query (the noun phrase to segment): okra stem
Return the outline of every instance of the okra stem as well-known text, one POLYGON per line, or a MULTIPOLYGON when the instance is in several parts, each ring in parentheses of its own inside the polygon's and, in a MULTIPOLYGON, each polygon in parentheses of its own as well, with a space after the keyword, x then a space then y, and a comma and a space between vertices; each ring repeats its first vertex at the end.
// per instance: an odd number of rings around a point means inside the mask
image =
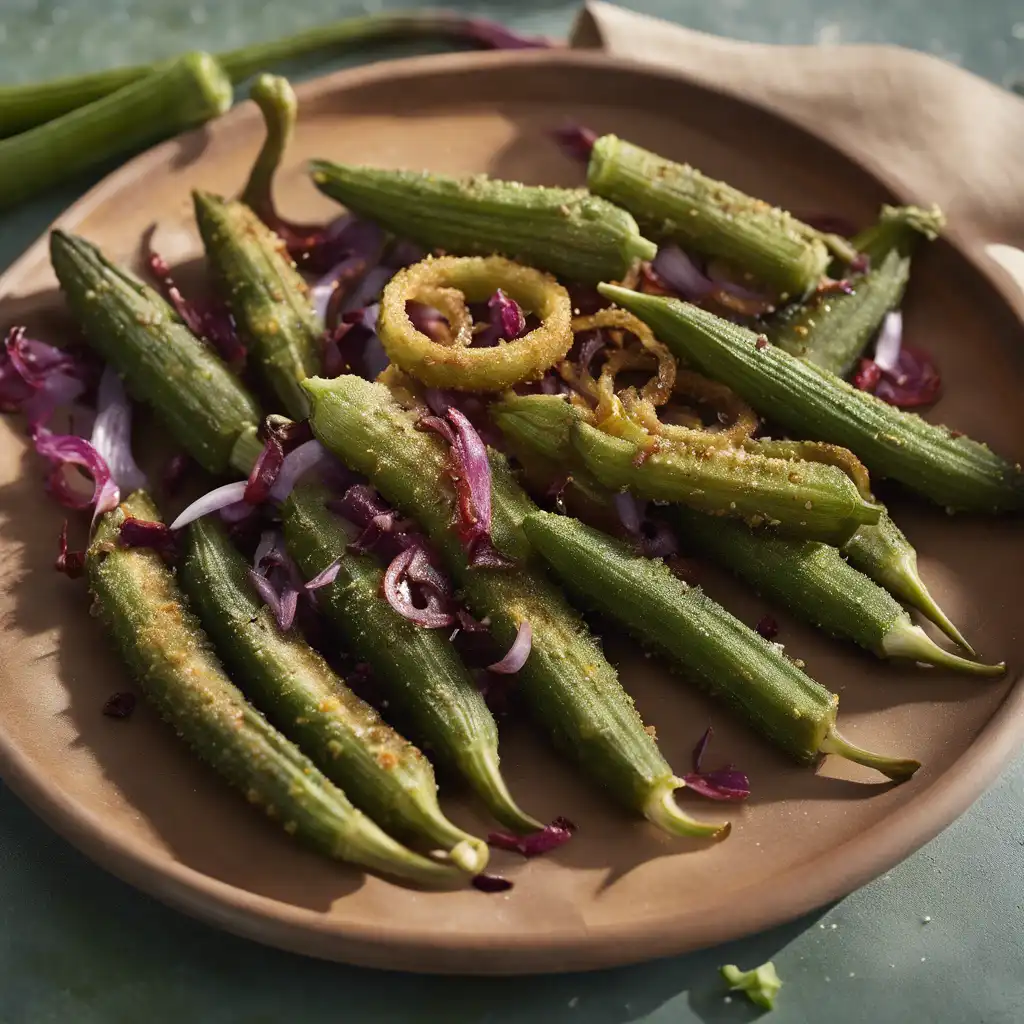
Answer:
POLYGON ((478 176, 462 180, 426 172, 387 170, 313 160, 310 167, 315 186, 358 215, 372 219, 397 235, 455 256, 482 256, 501 255, 583 284, 622 278, 635 261, 653 259, 657 247, 641 235, 632 215, 586 190, 530 186, 478 176))
POLYGON ((288 549, 305 575, 311 578, 342 555, 336 582, 317 590, 318 606, 338 632, 349 653, 370 665, 376 685, 399 714, 403 715, 414 738, 430 746, 443 763, 466 779, 494 816, 505 826, 524 833, 543 828, 541 823, 521 810, 509 793, 499 768, 498 733, 494 718, 446 634, 417 626, 394 611, 380 595, 384 571, 374 558, 347 550, 352 538, 342 519, 326 506, 331 493, 317 484, 300 484, 281 508, 288 549))
POLYGON ((218 356, 189 330, 164 299, 130 272, 112 263, 91 243, 57 229, 50 233, 51 261, 64 295, 90 346, 123 377, 130 396, 153 407, 175 440, 209 472, 219 475, 231 468, 247 475, 261 446, 255 437, 262 414, 244 387, 218 356))
POLYGON ((708 826, 679 813, 670 816, 663 800, 665 790, 678 784, 608 661, 557 588, 533 564, 531 546, 520 524, 536 507, 516 483, 504 458, 491 452, 492 537, 496 549, 518 563, 512 571, 471 567, 454 530, 456 497, 447 477, 448 457, 441 440, 416 428, 416 415, 402 408, 385 387, 348 375, 331 380, 311 379, 305 383, 313 405, 311 424, 317 438, 351 468, 367 476, 389 502, 418 520, 458 583, 471 610, 479 617, 489 617, 491 632, 501 646, 510 646, 524 620, 532 624, 532 651, 515 679, 528 707, 558 747, 578 761, 585 771, 628 807, 657 818, 656 823, 674 834, 707 835, 708 826))
POLYGON ((877 768, 890 777, 909 777, 918 765, 916 761, 873 754, 851 745, 840 749, 835 727, 838 698, 805 674, 775 647, 697 589, 689 587, 660 562, 637 556, 623 544, 569 517, 536 511, 522 523, 530 541, 568 589, 595 610, 617 620, 642 641, 669 657, 695 683, 731 706, 746 722, 800 762, 811 763, 822 753, 832 752, 877 768))
POLYGON ((970 661, 942 649, 911 621, 909 615, 889 593, 845 561, 837 548, 811 541, 795 541, 763 534, 755 535, 742 524, 725 521, 676 506, 670 514, 680 528, 680 535, 691 550, 722 564, 767 599, 778 604, 826 632, 854 642, 881 658, 902 658, 970 674, 988 676, 1002 674, 1005 665, 990 666, 970 661))
POLYGON ((216 520, 208 517, 189 525, 179 576, 184 589, 227 667, 235 674, 247 696, 339 786, 359 808, 386 831, 409 843, 436 846, 454 863, 472 875, 482 871, 488 860, 487 845, 450 822, 438 806, 433 768, 421 752, 382 721, 370 706, 355 695, 294 629, 283 634, 249 582, 249 566, 216 520))
POLYGON ((186 55, 113 94, 23 133, 0 141, 0 209, 14 206, 57 184, 122 155, 206 121, 225 112, 231 106, 232 88, 226 75, 211 55, 197 51, 186 55))
POLYGON ((158 511, 144 494, 136 493, 100 520, 85 561, 96 613, 145 696, 195 753, 289 833, 324 854, 417 883, 437 887, 462 883, 466 875, 450 865, 435 863, 399 845, 350 803, 343 792, 321 773, 306 756, 251 706, 225 673, 199 623, 185 603, 171 571, 156 552, 145 548, 124 548, 117 541, 126 514, 149 521, 159 520, 158 511))
POLYGON ((657 241, 674 241, 700 254, 721 258, 780 296, 798 298, 811 291, 825 274, 829 261, 828 249, 819 234, 786 212, 749 196, 722 182, 711 179, 688 165, 680 165, 609 134, 594 142, 586 179, 589 190, 629 210, 657 241))
POLYGON ((273 179, 289 145, 294 129, 298 109, 297 98, 288 80, 284 77, 261 73, 255 80, 250 91, 250 97, 258 106, 263 116, 266 135, 239 200, 258 212, 262 202, 272 195, 273 179))
POLYGON ((950 511, 1004 513, 1024 508, 1024 474, 1019 463, 1011 463, 992 452, 987 446, 915 415, 895 408, 871 394, 856 389, 838 377, 769 343, 753 332, 690 304, 603 284, 600 293, 638 315, 677 356, 695 364, 701 371, 731 388, 767 418, 802 437, 843 445, 855 453, 875 476, 895 479, 950 511))
POLYGON ((919 610, 957 644, 974 657, 975 651, 940 607, 919 574, 917 551, 885 510, 877 524, 861 527, 841 549, 851 564, 890 592, 893 596, 919 610))
POLYGON ((894 782, 899 783, 909 780, 920 767, 920 762, 913 759, 905 759, 879 755, 853 743, 841 735, 833 722, 819 748, 822 754, 834 754, 861 765, 875 769, 894 782))

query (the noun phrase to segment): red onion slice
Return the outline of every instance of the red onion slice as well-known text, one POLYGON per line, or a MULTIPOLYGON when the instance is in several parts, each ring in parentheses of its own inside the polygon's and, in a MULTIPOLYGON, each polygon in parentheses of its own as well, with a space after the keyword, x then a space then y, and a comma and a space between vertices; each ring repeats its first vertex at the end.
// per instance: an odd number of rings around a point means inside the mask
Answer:
POLYGON ((99 384, 97 413, 93 426, 90 441, 96 450, 105 461, 116 484, 125 492, 149 488, 148 479, 135 462, 131 447, 131 429, 132 413, 131 406, 119 377, 112 367, 106 366, 99 384))
POLYGON ((80 578, 84 574, 86 552, 82 550, 68 551, 68 523, 66 519, 63 524, 59 538, 59 552, 54 564, 55 569, 72 579, 80 578))
POLYGON ((175 531, 204 516, 242 502, 248 485, 244 480, 220 486, 208 492, 193 502, 177 516, 170 526, 171 530, 175 531))
POLYGON ((262 601, 271 611, 281 631, 288 631, 294 623, 298 602, 298 592, 294 587, 286 586, 280 595, 269 579, 254 570, 250 569, 249 574, 250 580, 257 591, 262 601))
POLYGON ((567 156, 582 163, 588 163, 594 145, 599 135, 585 125, 569 122, 552 130, 551 134, 562 150, 567 156))
POLYGON ((89 441, 74 435, 57 435, 42 427, 38 427, 33 434, 33 442, 37 452, 52 463, 53 468, 47 482, 48 488, 61 504, 66 507, 78 510, 94 507, 94 515, 98 516, 117 507, 120 499, 119 491, 104 460, 89 441), (80 466, 91 479, 93 486, 91 494, 87 494, 73 487, 66 471, 70 466, 80 466))
POLYGON ((313 469, 331 462, 331 457, 325 448, 316 440, 310 440, 300 445, 285 456, 277 477, 270 489, 269 496, 278 503, 285 501, 298 481, 313 469))
POLYGON ((86 390, 90 369, 68 352, 28 337, 26 328, 17 325, 8 332, 3 350, 0 354, 0 410, 7 412, 23 412, 32 428, 46 424, 57 408, 69 404, 86 390))
POLYGON ((882 378, 873 391, 878 398, 900 408, 913 408, 931 404, 938 400, 942 392, 942 380, 938 369, 929 354, 918 348, 905 345, 900 350, 895 370, 889 372, 883 371, 882 378))
POLYGON ((541 830, 522 836, 500 831, 491 832, 487 837, 488 845, 505 851, 518 853, 527 858, 542 855, 563 845, 571 839, 577 827, 565 817, 557 817, 541 830))
POLYGON ((144 234, 142 244, 143 256, 155 281, 164 297, 174 309, 184 324, 196 335, 206 342, 235 370, 245 366, 247 351, 239 337, 232 317, 226 305, 217 299, 202 303, 186 299, 174 281, 168 263, 151 247, 157 224, 152 224, 144 234))
POLYGON ((643 517, 643 509, 635 497, 628 491, 623 491, 615 494, 614 501, 616 512, 625 531, 632 536, 639 536, 641 529, 641 521, 643 517))
POLYGON ((893 310, 886 314, 879 332, 875 347, 874 361, 881 370, 886 373, 891 373, 897 370, 902 345, 903 323, 902 313, 898 310, 893 310))
POLYGON ((507 341, 515 340, 523 333, 526 327, 526 319, 518 303, 498 288, 488 301, 488 308, 491 314, 493 324, 497 327, 500 337, 507 341))
POLYGON ((128 515, 121 524, 119 535, 120 542, 126 547, 142 547, 152 549, 166 558, 173 558, 177 553, 177 546, 175 536, 167 525, 162 522, 142 520, 128 515))
POLYGON ((516 637, 509 650, 501 660, 486 667, 489 671, 504 675, 514 674, 520 671, 526 663, 531 652, 533 631, 529 620, 524 619, 519 625, 516 637))
POLYGON ((714 731, 709 726, 694 748, 692 760, 693 764, 693 772, 683 777, 685 785, 697 793, 707 798, 722 801, 736 801, 746 799, 750 794, 749 780, 747 776, 730 765, 723 768, 706 772, 702 771, 702 760, 714 731))
POLYGON ((452 625, 455 620, 454 616, 442 608, 435 594, 429 595, 426 607, 418 607, 414 604, 408 581, 408 571, 420 548, 410 547, 402 551, 393 558, 385 571, 382 584, 383 594, 389 605, 398 613, 423 628, 442 628, 452 625))
POLYGON ((700 270, 694 260, 677 245, 660 246, 657 253, 651 264, 651 269, 658 279, 685 299, 693 301, 704 298, 715 289, 715 283, 700 270))
POLYGON ((341 565, 341 556, 339 556, 324 569, 305 584, 305 591, 314 591, 332 584, 336 579, 340 571, 341 565))

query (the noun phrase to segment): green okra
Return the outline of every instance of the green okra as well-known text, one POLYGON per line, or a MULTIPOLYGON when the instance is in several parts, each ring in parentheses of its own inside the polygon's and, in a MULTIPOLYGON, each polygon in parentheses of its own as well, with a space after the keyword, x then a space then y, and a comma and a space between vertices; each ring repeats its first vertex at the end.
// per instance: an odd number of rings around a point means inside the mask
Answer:
POLYGON ((232 468, 247 475, 262 446, 256 435, 261 418, 260 410, 238 379, 208 346, 195 336, 166 301, 132 273, 108 260, 92 243, 57 229, 50 233, 51 260, 60 286, 90 346, 123 377, 130 395, 154 408, 175 440, 210 473, 221 474, 232 468))
MULTIPOLYGON (((134 83, 56 119, 0 141, 0 208, 14 206, 49 188, 117 157, 195 126, 226 112, 232 104, 232 90, 229 78, 211 55, 195 51, 170 62, 134 83)), ((0 125, 6 114, 0 109, 0 125)))
MULTIPOLYGON (((830 260, 826 237, 782 210, 748 196, 725 183, 708 178, 695 168, 670 161, 612 135, 603 136, 594 143, 588 168, 587 185, 590 191, 623 207, 635 216, 641 227, 659 242, 675 242, 692 251, 721 259, 782 297, 800 298, 814 289, 826 273, 830 260)), ((827 240, 840 248, 848 259, 856 252, 833 235, 827 240)))
POLYGON ((530 395, 508 397, 491 406, 491 415, 503 433, 552 460, 578 463, 594 480, 610 490, 628 490, 643 499, 680 502, 703 511, 740 517, 755 525, 770 524, 789 534, 837 542, 845 541, 863 524, 878 521, 879 507, 863 499, 848 476, 836 467, 819 463, 764 457, 755 451, 728 448, 693 451, 676 444, 646 455, 637 443, 607 434, 585 422, 579 412, 561 396, 530 395))
POLYGON ((905 781, 920 767, 916 760, 879 755, 850 744, 837 731, 838 697, 805 674, 775 646, 734 617, 699 589, 688 586, 659 561, 638 556, 625 545, 569 517, 539 511, 525 518, 522 526, 534 548, 542 554, 564 586, 591 607, 619 622, 642 641, 669 657, 693 682, 730 706, 754 728, 800 763, 813 763, 821 754, 834 753, 878 770, 894 781, 905 781))
POLYGON ((445 765, 465 778, 499 822, 520 833, 542 828, 542 824, 525 813, 515 803, 500 772, 497 727, 492 714, 448 638, 447 632, 419 627, 395 611, 381 597, 383 571, 374 558, 347 550, 353 539, 343 520, 326 506, 331 493, 319 485, 301 484, 294 489, 281 510, 287 547, 302 572, 311 578, 342 555, 337 580, 317 590, 318 607, 338 632, 349 653, 370 665, 376 684, 392 706, 400 709, 414 738, 428 746, 445 765))
MULTIPOLYGON (((974 672, 988 671, 988 667, 952 658, 912 624, 898 604, 869 582, 873 580, 897 597, 921 609, 963 647, 973 652, 936 604, 918 574, 916 552, 886 512, 876 525, 860 527, 840 550, 860 572, 848 565, 834 548, 815 542, 774 537, 762 531, 752 535, 743 525, 676 506, 671 514, 687 524, 681 533, 696 538, 698 548, 798 614, 838 635, 846 636, 882 656, 899 656, 974 672)), ((611 504, 612 492, 602 488, 586 469, 575 464, 571 441, 573 426, 582 415, 562 397, 545 395, 512 395, 490 405, 490 415, 509 443, 540 455, 552 467, 568 470, 573 490, 583 490, 589 514, 611 504)))
POLYGON ((952 640, 973 656, 974 650, 954 624, 943 611, 926 586, 919 573, 917 552, 886 510, 877 524, 862 527, 842 546, 841 551, 855 568, 885 588, 890 594, 920 611, 952 640))
POLYGON ((947 652, 932 641, 890 594, 847 562, 837 548, 817 542, 793 540, 753 533, 742 524, 712 517, 677 506, 669 513, 685 543, 696 552, 724 566, 766 598, 831 635, 850 640, 881 658, 901 658, 975 675, 1000 675, 1005 665, 983 665, 947 652))
POLYGON ((766 328, 770 341, 791 353, 844 377, 851 371, 888 312, 899 305, 909 279, 911 253, 915 240, 923 236, 933 240, 945 221, 938 209, 884 206, 878 223, 852 239, 852 244, 872 261, 868 271, 850 279, 852 293, 835 292, 817 295, 805 303, 790 305, 773 317, 766 328))
POLYGON ((95 612, 148 701, 202 759, 289 833, 321 853, 423 885, 448 887, 465 879, 465 874, 450 865, 435 863, 399 845, 359 810, 292 742, 275 729, 228 678, 199 623, 186 604, 171 570, 151 549, 122 547, 117 543, 121 524, 127 515, 155 522, 160 516, 148 497, 137 492, 100 520, 85 561, 95 612))
POLYGON ((768 343, 757 334, 687 303, 608 285, 599 286, 602 294, 642 318, 674 353, 733 390, 770 420, 800 436, 841 445, 853 451, 874 475, 896 480, 951 511, 1003 513, 1024 508, 1024 471, 977 441, 889 405, 867 392, 857 390, 837 376, 768 343))
POLYGON ((246 204, 197 191, 193 193, 195 213, 205 250, 243 338, 256 357, 261 373, 288 415, 297 421, 308 417, 308 403, 300 381, 321 371, 324 325, 311 304, 308 287, 279 239, 246 204))
POLYGON ((420 750, 388 726, 371 706, 354 694, 294 628, 283 634, 249 580, 249 564, 233 545, 221 523, 208 516, 189 525, 179 575, 181 585, 223 661, 250 700, 263 710, 280 730, 307 753, 324 774, 340 787, 358 808, 390 834, 411 845, 436 848, 469 874, 480 873, 488 861, 487 845, 450 822, 439 808, 433 768, 420 750))
POLYGON ((562 595, 533 562, 531 547, 520 525, 535 506, 516 483, 504 458, 492 452, 492 534, 495 547, 518 564, 511 571, 470 566, 452 525, 457 501, 447 477, 448 455, 441 440, 416 428, 416 414, 401 407, 386 387, 347 375, 330 380, 310 379, 305 385, 312 401, 311 425, 317 438, 351 468, 365 475, 389 502, 418 521, 456 579, 472 612, 487 619, 497 643, 510 647, 523 621, 531 623, 533 637, 530 655, 516 677, 518 689, 536 720, 556 744, 620 802, 642 813, 665 830, 675 834, 710 835, 723 830, 723 824, 703 824, 688 818, 676 805, 673 794, 682 784, 665 761, 603 654, 562 595))
POLYGON ((573 425, 571 439, 575 455, 597 480, 611 490, 628 490, 643 499, 679 502, 702 511, 741 518, 754 526, 768 525, 787 535, 836 543, 846 542, 861 525, 878 522, 880 507, 864 498, 848 475, 835 466, 801 460, 768 457, 744 448, 693 450, 678 444, 654 450, 648 456, 638 444, 606 433, 584 422, 573 425))
POLYGON ((656 254, 656 246, 641 235, 631 214, 583 189, 550 188, 489 179, 482 175, 460 180, 433 173, 376 169, 315 160, 311 165, 313 180, 319 189, 357 214, 372 219, 399 236, 456 256, 499 254, 584 284, 621 279, 636 260, 649 260, 656 254))

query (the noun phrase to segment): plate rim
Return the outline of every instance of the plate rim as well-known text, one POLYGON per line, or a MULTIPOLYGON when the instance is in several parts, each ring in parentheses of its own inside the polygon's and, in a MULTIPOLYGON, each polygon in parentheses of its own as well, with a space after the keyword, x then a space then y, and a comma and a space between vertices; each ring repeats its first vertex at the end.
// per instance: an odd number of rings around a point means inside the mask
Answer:
MULTIPOLYGON (((364 966, 450 975, 457 961, 460 973, 499 975, 603 969, 704 948, 786 922, 854 890, 918 849, 964 812, 995 779, 1024 737, 1024 685, 1018 676, 989 720, 963 753, 900 810, 905 827, 893 831, 887 818, 830 851, 820 870, 808 873, 806 863, 793 866, 774 879, 770 895, 759 892, 756 911, 745 910, 741 889, 734 912, 704 922, 700 936, 695 938, 686 909, 666 916, 623 924, 588 926, 583 934, 568 937, 472 935, 407 928, 398 936, 382 933, 378 925, 358 925, 252 893, 177 862, 158 861, 146 842, 128 840, 45 779, 7 730, 0 727, 0 778, 53 829, 101 867, 174 908, 242 936, 292 952, 364 966)), ((907 192, 886 176, 885 168, 770 106, 677 70, 593 52, 555 48, 550 50, 450 53, 375 62, 304 81, 296 90, 300 102, 391 77, 412 78, 425 73, 471 73, 504 64, 613 68, 652 81, 680 82, 695 90, 747 106, 834 150, 896 197, 907 192)), ((182 138, 202 137, 202 128, 156 145, 117 168, 60 214, 50 228, 79 218, 150 170, 164 165, 182 138)), ((944 235, 1018 317, 1024 320, 1024 296, 1009 276, 981 253, 977 238, 961 225, 952 225, 944 235)), ((0 276, 0 298, 9 291, 47 246, 49 227, 0 276)), ((257 118, 254 104, 238 103, 219 123, 257 118)))

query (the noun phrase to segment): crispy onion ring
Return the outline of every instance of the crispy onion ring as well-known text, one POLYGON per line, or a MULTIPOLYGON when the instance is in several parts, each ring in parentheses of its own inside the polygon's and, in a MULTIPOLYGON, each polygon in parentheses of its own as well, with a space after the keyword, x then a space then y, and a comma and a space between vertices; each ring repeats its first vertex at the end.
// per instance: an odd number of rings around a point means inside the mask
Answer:
POLYGON ((857 488, 862 497, 871 501, 875 500, 871 492, 869 475, 867 469, 854 453, 842 446, 821 442, 793 440, 749 440, 744 443, 746 450, 772 458, 780 458, 792 461, 816 462, 837 467, 847 474, 857 488))
POLYGON ((430 257, 398 272, 383 290, 377 330, 389 359, 413 377, 430 386, 470 391, 500 391, 522 382, 539 378, 545 371, 565 356, 572 344, 570 294, 551 276, 500 257, 447 257, 430 257), (464 303, 486 301, 499 288, 541 320, 540 325, 520 338, 488 347, 471 347, 472 331, 463 330, 470 315, 464 303), (405 308, 408 301, 420 301, 436 307, 448 318, 452 344, 440 344, 415 328, 405 308), (455 296, 463 300, 459 309, 455 296))

